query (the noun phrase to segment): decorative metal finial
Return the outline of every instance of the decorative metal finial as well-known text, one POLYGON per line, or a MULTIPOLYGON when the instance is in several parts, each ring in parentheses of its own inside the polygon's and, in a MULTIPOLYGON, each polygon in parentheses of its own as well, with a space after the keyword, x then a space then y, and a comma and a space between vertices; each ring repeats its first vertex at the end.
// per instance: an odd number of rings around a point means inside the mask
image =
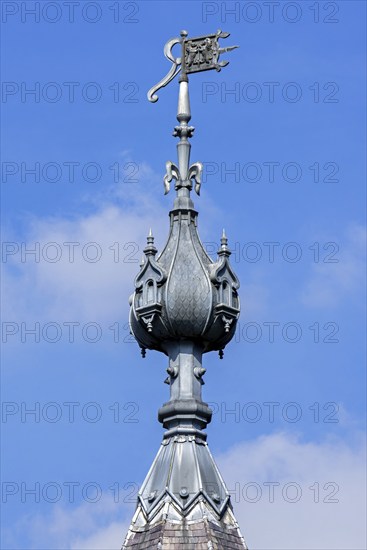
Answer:
POLYGON ((187 74, 213 69, 219 70, 228 63, 219 59, 220 53, 234 48, 219 49, 218 40, 229 35, 220 31, 213 35, 189 39, 184 29, 179 38, 172 39, 165 45, 165 55, 173 63, 169 74, 148 93, 150 101, 157 101, 156 91, 164 86, 180 72, 177 120, 180 124, 174 128, 174 136, 180 138, 177 144, 178 158, 177 165, 170 161, 166 163, 164 185, 166 194, 173 179, 177 195, 170 213, 170 229, 166 244, 158 255, 155 247, 153 233, 149 231, 143 262, 135 279, 135 291, 130 300, 129 325, 144 358, 147 349, 167 354, 169 363, 165 380, 169 387, 169 398, 158 411, 158 419, 165 429, 160 449, 137 495, 137 509, 122 549, 142 548, 147 540, 149 548, 168 550, 177 546, 181 548, 230 548, 247 549, 232 512, 229 493, 208 448, 205 430, 212 417, 212 411, 201 395, 204 378, 203 355, 216 350, 222 360, 224 349, 234 336, 240 312, 239 281, 230 264, 230 252, 224 229, 216 261, 206 253, 198 233, 198 213, 189 194, 192 188, 199 194, 200 190, 202 165, 198 162, 190 165, 190 142, 194 129, 189 123, 191 117, 187 74), (171 49, 178 42, 182 47, 182 58, 174 58, 171 49))
POLYGON ((154 239, 151 228, 149 229, 149 233, 147 237, 147 244, 143 251, 146 257, 148 256, 152 256, 154 257, 157 252, 157 250, 155 246, 154 245, 154 239))
POLYGON ((164 190, 165 194, 169 193, 171 180, 175 179, 175 187, 179 199, 176 206, 188 204, 193 179, 195 182, 195 192, 200 195, 202 165, 199 161, 190 166, 190 152, 191 146, 188 140, 193 135, 194 127, 187 125, 191 117, 187 74, 212 70, 219 71, 230 62, 218 60, 222 53, 230 51, 239 46, 234 46, 223 48, 219 47, 219 38, 227 38, 230 34, 219 30, 214 34, 187 39, 188 33, 185 29, 180 32, 181 38, 174 38, 169 40, 164 47, 164 54, 168 60, 172 62, 172 66, 166 76, 158 83, 149 90, 147 95, 150 102, 158 101, 157 91, 167 85, 181 70, 177 118, 180 124, 175 127, 173 135, 180 138, 177 148, 178 152, 178 166, 170 160, 166 164, 166 173, 164 177, 164 190), (181 57, 174 57, 172 50, 176 44, 181 44, 181 57))
POLYGON ((221 240, 221 244, 222 246, 226 246, 228 244, 228 240, 225 232, 225 229, 223 228, 221 240))
POLYGON ((225 229, 223 229, 221 240, 220 239, 221 245, 217 255, 222 256, 230 256, 231 254, 231 252, 229 248, 228 247, 228 239, 225 232, 225 229))
POLYGON ((149 232, 147 239, 147 243, 148 245, 153 244, 154 244, 154 238, 152 233, 152 229, 150 227, 149 232))

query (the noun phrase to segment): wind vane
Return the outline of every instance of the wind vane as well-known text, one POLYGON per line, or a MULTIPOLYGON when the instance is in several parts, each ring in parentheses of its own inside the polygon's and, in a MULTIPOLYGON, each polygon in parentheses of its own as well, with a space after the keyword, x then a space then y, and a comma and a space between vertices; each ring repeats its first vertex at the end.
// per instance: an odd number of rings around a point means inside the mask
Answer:
POLYGON ((164 47, 164 54, 172 63, 171 69, 164 78, 149 90, 147 95, 150 102, 158 101, 157 91, 168 84, 181 70, 177 118, 181 125, 175 127, 173 135, 180 138, 177 148, 178 154, 178 166, 171 161, 166 161, 166 173, 164 177, 164 183, 165 195, 169 192, 172 179, 176 180, 175 188, 178 192, 178 197, 188 198, 192 187, 192 180, 195 180, 195 191, 199 196, 201 184, 202 163, 197 162, 189 166, 191 145, 188 140, 193 135, 194 127, 187 125, 191 117, 188 84, 188 74, 197 72, 201 72, 214 69, 218 72, 230 62, 218 60, 221 54, 232 50, 239 46, 232 46, 224 48, 219 47, 219 38, 227 38, 230 34, 219 30, 214 34, 188 39, 188 32, 184 30, 180 32, 181 38, 174 38, 169 40, 164 47), (174 57, 172 51, 175 44, 181 44, 182 52, 180 57, 174 57))
POLYGON ((197 72, 216 69, 218 72, 230 62, 226 61, 219 61, 219 56, 223 53, 236 49, 239 46, 232 46, 220 49, 218 39, 221 38, 226 38, 231 35, 219 29, 216 34, 187 39, 188 34, 186 30, 181 31, 181 38, 174 38, 169 40, 164 47, 164 53, 167 59, 172 62, 172 67, 165 77, 157 84, 150 89, 147 94, 149 101, 155 102, 159 99, 156 93, 160 88, 165 87, 181 70, 181 76, 180 81, 188 81, 187 74, 197 72), (180 42, 182 47, 182 53, 180 58, 175 58, 172 53, 173 47, 180 42))

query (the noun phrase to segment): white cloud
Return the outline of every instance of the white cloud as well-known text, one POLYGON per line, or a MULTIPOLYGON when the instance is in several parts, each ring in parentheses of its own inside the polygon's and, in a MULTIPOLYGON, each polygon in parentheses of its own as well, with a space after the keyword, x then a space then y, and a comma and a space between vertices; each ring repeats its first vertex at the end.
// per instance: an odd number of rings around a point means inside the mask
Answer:
POLYGON ((24 516, 10 529, 3 531, 3 544, 9 548, 27 548, 37 550, 119 550, 127 533, 131 517, 124 521, 123 516, 132 516, 134 509, 130 506, 127 513, 127 506, 122 503, 115 503, 112 497, 103 496, 100 501, 93 503, 84 502, 75 508, 66 508, 55 504, 51 513, 32 513, 24 516))
POLYGON ((314 263, 310 278, 305 285, 301 294, 301 302, 308 307, 316 307, 321 308, 337 306, 348 297, 355 296, 359 293, 359 299, 364 290, 365 270, 366 232, 364 227, 355 223, 347 231, 343 239, 335 243, 339 247, 338 251, 333 243, 325 249, 321 248, 320 255, 320 261, 314 263))
POLYGON ((361 442, 350 446, 340 440, 332 439, 321 443, 303 442, 297 437, 280 433, 263 437, 251 442, 240 444, 217 459, 220 469, 229 490, 234 491, 233 502, 235 515, 241 527, 245 539, 252 550, 354 550, 366 548, 365 521, 366 508, 365 497, 365 453, 361 442), (274 489, 274 502, 270 502, 270 487, 263 483, 278 482, 274 489), (300 497, 298 501, 292 503, 287 501, 300 497), (318 489, 319 502, 315 502, 318 489), (325 502, 335 499, 339 502, 325 502))
POLYGON ((120 549, 129 528, 129 523, 113 522, 108 525, 97 530, 89 536, 76 538, 70 545, 71 550, 107 550, 120 549))
POLYGON ((127 298, 133 291, 133 281, 139 270, 139 264, 148 231, 152 226, 156 240, 161 241, 168 232, 168 208, 163 208, 157 189, 157 178, 147 166, 141 164, 140 171, 142 183, 137 190, 123 184, 107 191, 106 196, 88 197, 88 214, 76 214, 73 218, 63 217, 28 218, 27 235, 23 244, 12 238, 4 239, 18 246, 17 254, 9 255, 4 267, 3 289, 7 299, 4 305, 3 318, 10 321, 40 320, 55 321, 63 320, 90 321, 116 320, 127 311, 127 298), (37 248, 38 258, 31 254, 25 256, 25 247, 29 250, 37 248), (152 187, 146 187, 147 178, 152 187))

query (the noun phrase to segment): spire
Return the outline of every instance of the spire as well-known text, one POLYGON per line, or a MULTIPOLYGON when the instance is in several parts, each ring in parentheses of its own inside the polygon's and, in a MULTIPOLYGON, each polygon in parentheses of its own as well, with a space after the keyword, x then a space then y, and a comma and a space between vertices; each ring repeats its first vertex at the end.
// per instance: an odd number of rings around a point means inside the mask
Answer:
POLYGON ((157 252, 157 250, 155 246, 154 245, 154 239, 151 228, 149 229, 149 233, 147 237, 147 244, 144 250, 145 257, 146 256, 155 256, 157 252))
POLYGON ((169 193, 171 181, 175 181, 176 197, 170 215, 170 231, 166 245, 157 258, 152 231, 148 234, 144 261, 135 280, 135 291, 131 300, 130 326, 144 357, 146 348, 160 351, 169 357, 166 381, 170 388, 170 397, 158 410, 158 418, 165 430, 157 455, 138 493, 137 508, 122 549, 136 549, 163 550, 197 548, 232 550, 246 550, 246 546, 234 517, 229 493, 209 450, 205 429, 211 420, 212 411, 201 395, 206 370, 203 366, 203 354, 217 350, 223 357, 223 350, 233 337, 240 311, 238 292, 239 282, 229 263, 230 252, 224 229, 216 263, 206 254, 197 231, 197 214, 190 196, 193 185, 198 195, 200 191, 202 165, 199 161, 190 165, 190 142, 194 129, 189 123, 191 116, 188 74, 213 69, 220 71, 229 62, 219 60, 220 54, 236 47, 219 48, 218 39, 229 35, 218 30, 216 34, 189 39, 187 31, 181 31, 180 38, 169 40, 164 51, 172 66, 167 76, 148 92, 149 101, 157 101, 156 91, 169 83, 180 71, 177 117, 178 122, 173 135, 179 138, 177 145, 177 165, 168 160, 164 180, 165 193, 169 193), (179 42, 182 49, 182 58, 174 58, 171 49, 179 42))
POLYGON ((228 240, 226 236, 225 230, 223 229, 221 240, 221 246, 218 252, 218 255, 221 256, 225 256, 229 257, 231 254, 231 252, 228 247, 228 240))

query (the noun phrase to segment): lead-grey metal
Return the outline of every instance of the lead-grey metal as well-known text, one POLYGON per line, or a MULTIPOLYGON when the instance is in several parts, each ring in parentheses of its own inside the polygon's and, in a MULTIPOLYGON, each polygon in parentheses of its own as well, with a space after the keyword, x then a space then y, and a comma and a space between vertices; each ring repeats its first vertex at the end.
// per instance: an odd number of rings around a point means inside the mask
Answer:
POLYGON ((169 357, 168 377, 165 381, 170 387, 170 400, 159 409, 158 418, 166 429, 160 449, 139 492, 136 512, 122 548, 181 549, 247 549, 230 506, 230 496, 207 445, 205 429, 211 419, 212 411, 202 399, 203 374, 202 357, 204 353, 217 350, 223 357, 223 349, 233 337, 240 311, 238 292, 239 282, 229 262, 230 252, 226 235, 223 230, 217 261, 213 261, 205 251, 197 231, 197 213, 190 195, 194 183, 196 193, 200 193, 202 165, 199 161, 190 165, 190 141, 194 128, 188 125, 191 117, 187 74, 213 69, 220 71, 229 62, 219 60, 220 54, 236 47, 219 48, 218 39, 230 36, 219 30, 216 34, 188 39, 186 30, 181 32, 181 37, 170 40, 163 51, 173 65, 167 76, 148 92, 149 101, 158 100, 156 92, 171 81, 180 71, 177 119, 179 123, 173 134, 180 138, 177 145, 178 163, 167 161, 164 182, 165 193, 169 193, 171 181, 175 180, 176 197, 170 215, 170 231, 167 243, 158 257, 150 230, 140 271, 135 280, 135 292, 130 298, 130 327, 144 355, 147 349, 163 352, 169 357), (182 58, 175 58, 171 51, 176 43, 181 43, 182 58))

